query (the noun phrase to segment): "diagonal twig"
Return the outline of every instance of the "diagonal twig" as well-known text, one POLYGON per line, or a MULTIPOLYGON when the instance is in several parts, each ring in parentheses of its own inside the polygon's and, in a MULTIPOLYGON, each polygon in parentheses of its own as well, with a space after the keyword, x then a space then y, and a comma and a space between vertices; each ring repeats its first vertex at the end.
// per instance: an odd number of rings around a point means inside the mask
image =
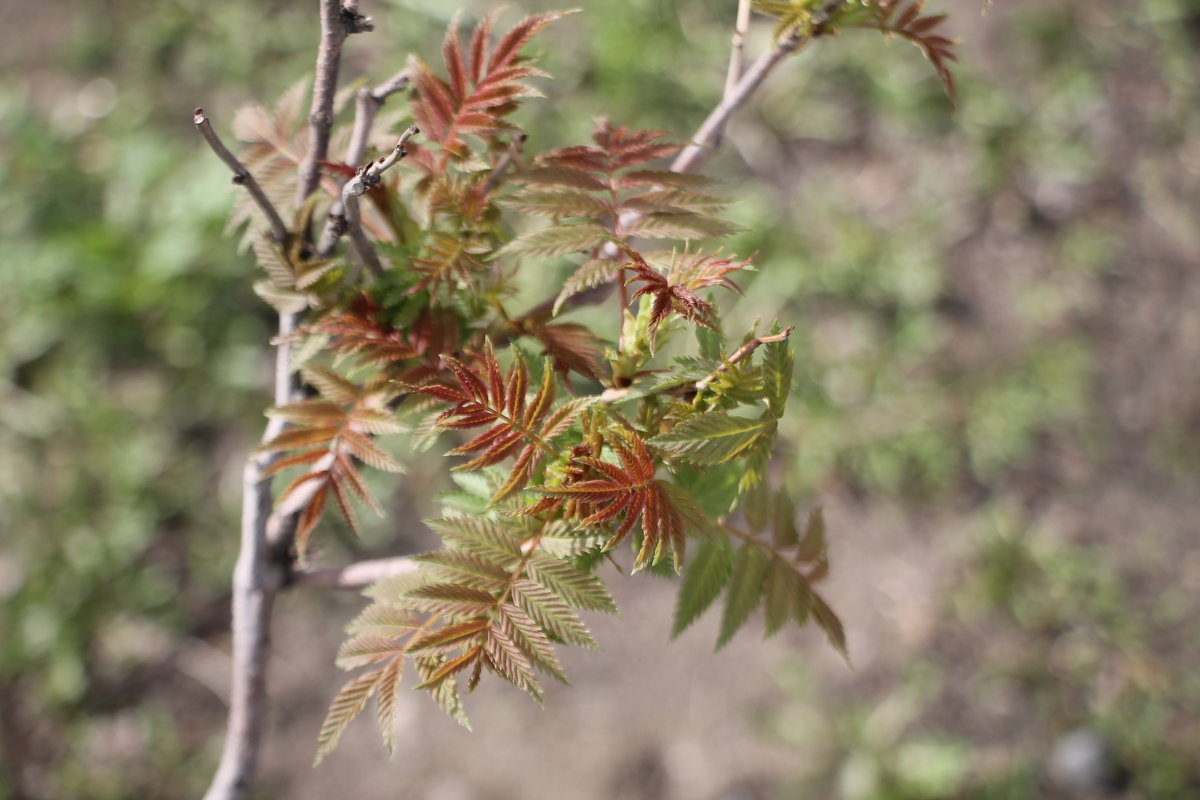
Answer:
POLYGON ((244 187, 254 200, 268 221, 274 241, 281 245, 285 245, 288 238, 287 228, 279 214, 257 181, 249 171, 224 144, 213 128, 209 119, 201 107, 196 107, 193 113, 193 123, 213 151, 230 169, 234 173, 233 182, 244 187))
MULTIPOLYGON (((813 38, 823 35, 827 24, 847 0, 830 0, 813 15, 809 32, 797 29, 779 40, 772 49, 758 58, 739 79, 731 91, 727 88, 722 99, 700 126, 689 143, 676 157, 669 168, 672 172, 688 174, 696 172, 714 153, 721 134, 732 115, 757 91, 766 79, 787 56, 799 50, 813 38)), ((611 293, 615 282, 610 281, 578 293, 567 299, 562 306, 574 308, 603 302, 611 293)), ((524 314, 523 318, 547 318, 552 315, 557 297, 551 297, 535 306, 524 314)), ((620 224, 626 228, 642 217, 637 211, 621 215, 620 224)), ((601 250, 600 257, 616 259, 617 247, 610 242, 601 250)))
MULTIPOLYGON (((344 163, 354 165, 360 164, 365 155, 371 128, 378 113, 388 97, 407 88, 412 79, 407 69, 399 72, 386 82, 372 89, 361 88, 356 95, 356 110, 354 124, 344 163)), ((340 194, 332 204, 316 248, 317 256, 325 259, 331 255, 347 224, 340 194)))
POLYGON ((404 158, 407 154, 406 144, 411 138, 419 133, 419 127, 411 125, 401 135, 391 152, 359 168, 355 176, 342 187, 341 201, 345 211, 346 230, 359 260, 376 275, 382 274, 383 266, 361 227, 359 203, 359 199, 366 191, 382 182, 382 173, 404 158))
POLYGON ((780 333, 754 337, 742 345, 711 373, 695 383, 695 389, 698 394, 704 391, 722 374, 726 372, 735 364, 747 357, 763 344, 786 341, 794 330, 794 326, 790 326, 780 333))

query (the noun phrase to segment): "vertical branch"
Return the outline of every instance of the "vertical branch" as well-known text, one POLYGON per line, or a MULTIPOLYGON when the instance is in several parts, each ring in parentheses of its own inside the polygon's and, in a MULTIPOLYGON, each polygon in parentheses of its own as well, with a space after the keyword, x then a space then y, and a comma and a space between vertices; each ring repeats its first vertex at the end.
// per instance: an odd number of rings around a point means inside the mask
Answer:
MULTIPOLYGON (((273 502, 271 480, 263 474, 276 457, 270 454, 254 454, 248 459, 243 472, 243 500, 239 553, 233 576, 232 621, 232 674, 228 728, 221 758, 204 800, 248 800, 251 794, 268 719, 267 677, 271 618, 275 597, 284 584, 289 565, 290 536, 285 533, 272 542, 267 535, 273 502)), ((353 0, 321 0, 321 34, 310 120, 310 146, 301 165, 296 204, 302 206, 320 181, 320 162, 326 158, 333 119, 333 103, 342 44, 348 34, 371 30, 370 20, 358 13, 353 0)), ((299 385, 291 370, 291 336, 299 319, 297 314, 280 314, 274 378, 274 404, 290 404, 299 385)), ((215 151, 240 176, 233 154, 214 145, 215 135, 198 109, 193 121, 215 151)), ((284 422, 272 419, 265 429, 263 440, 268 441, 281 433, 284 422)), ((278 215, 267 214, 274 230, 278 215)), ((252 179, 240 181, 252 192, 252 179)))
POLYGON ((727 85, 723 98, 709 115, 693 137, 691 142, 677 156, 670 167, 672 171, 680 173, 693 173, 710 158, 730 117, 743 105, 761 85, 770 73, 788 56, 824 32, 824 27, 846 0, 831 0, 812 15, 812 24, 808 32, 797 28, 779 40, 772 49, 758 58, 732 88, 727 85))
POLYGON ((391 152, 360 168, 353 179, 347 182, 342 189, 341 200, 345 213, 345 226, 356 254, 361 262, 376 275, 383 273, 382 264, 361 227, 359 209, 359 197, 371 188, 380 184, 383 172, 397 163, 407 155, 406 144, 414 136, 419 133, 419 129, 413 124, 402 134, 391 152))
MULTIPOLYGON (((350 142, 346 150, 345 163, 352 165, 360 164, 365 155, 371 128, 379 110, 389 96, 406 88, 411 80, 408 70, 402 70, 385 83, 372 89, 360 89, 356 96, 356 113, 350 142)), ((318 240, 316 251, 319 258, 326 258, 331 255, 341 235, 346 232, 348 223, 342 198, 339 196, 330 208, 322 233, 318 240)))
POLYGON ((731 49, 730 60, 727 72, 724 94, 725 98, 732 94, 741 76, 744 60, 744 50, 745 38, 749 25, 751 9, 751 0, 739 0, 734 31, 731 41, 731 49))
POLYGON ((358 13, 355 0, 320 0, 321 35, 316 66, 313 96, 309 115, 310 135, 309 147, 301 164, 295 205, 301 206, 316 189, 320 180, 321 162, 327 158, 329 141, 333 123, 333 108, 343 43, 348 35, 373 30, 371 19, 358 13))
MULTIPOLYGON (((807 32, 797 29, 779 40, 772 49, 758 58, 741 76, 730 91, 728 87, 720 103, 714 108, 670 166, 671 171, 685 174, 694 173, 712 156, 719 141, 720 135, 731 116, 746 103, 781 62, 789 55, 803 47, 811 38, 822 35, 826 25, 846 0, 830 0, 813 14, 811 30, 807 32)), ((575 294, 565 302, 567 307, 577 307, 601 302, 612 293, 611 281, 575 294)), ((526 318, 551 316, 556 300, 552 297, 535 306, 525 313, 526 318)), ((642 217, 638 212, 627 212, 620 220, 621 225, 628 226, 642 217)), ((616 246, 610 243, 601 249, 601 258, 615 258, 618 251, 616 246)))

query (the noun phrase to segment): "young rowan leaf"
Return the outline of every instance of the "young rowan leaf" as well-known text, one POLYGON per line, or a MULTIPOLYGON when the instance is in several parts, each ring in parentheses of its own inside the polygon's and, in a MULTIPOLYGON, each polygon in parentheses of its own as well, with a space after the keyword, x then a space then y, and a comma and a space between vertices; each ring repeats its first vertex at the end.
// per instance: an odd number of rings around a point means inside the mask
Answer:
MULTIPOLYGON (((471 725, 462 708, 461 702, 453 667, 449 673, 441 675, 437 680, 432 680, 439 670, 443 670, 447 662, 441 655, 422 655, 414 657, 414 663, 417 668, 421 682, 416 688, 424 688, 428 690, 431 697, 444 712, 467 730, 471 730, 471 725)), ((474 651, 470 651, 462 657, 466 660, 457 666, 463 670, 470 665, 470 660, 465 657, 474 651)))
POLYGON ((539 583, 522 578, 513 582, 512 595, 516 604, 546 631, 560 641, 584 647, 595 648, 600 647, 587 628, 563 598, 539 583))
POLYGON ((780 630, 794 616, 793 611, 804 580, 789 562, 776 554, 771 557, 766 579, 764 604, 765 612, 765 636, 770 637, 780 630))
POLYGON ((749 449, 757 445, 760 438, 774 431, 774 420, 757 420, 731 416, 721 410, 687 416, 675 424, 669 431, 650 440, 648 444, 662 450, 672 457, 700 465, 715 465, 738 459, 749 449))
POLYGON ((587 251, 603 245, 611 239, 612 235, 606 228, 593 222, 579 222, 570 224, 554 225, 532 231, 510 242, 498 251, 498 255, 525 255, 548 258, 557 257, 576 252, 587 251))
POLYGON ((389 756, 393 756, 396 748, 396 732, 398 701, 403 669, 403 658, 395 658, 384 667, 377 686, 377 719, 389 756))
POLYGON ((756 546, 748 543, 741 546, 737 552, 727 589, 725 606, 716 648, 721 649, 745 622, 761 601, 764 588, 764 582, 770 562, 768 556, 756 546))
POLYGON ((468 641, 472 640, 490 625, 487 619, 475 619, 459 623, 444 626, 435 630, 427 632, 418 639, 408 644, 406 652, 415 653, 424 650, 435 650, 441 652, 457 647, 468 641))
POLYGON ((683 578, 676 604, 672 637, 676 637, 689 627, 717 598, 727 583, 734 560, 734 550, 724 533, 708 537, 702 541, 684 568, 683 578))
POLYGON ((531 579, 542 585, 574 607, 586 610, 599 611, 615 615, 619 612, 612 598, 601 581, 593 575, 580 569, 568 561, 548 555, 538 553, 531 556, 527 563, 526 570, 531 579))
POLYGON ((609 259, 591 259, 578 268, 564 283, 561 291, 555 301, 552 314, 557 315, 568 298, 585 290, 602 284, 612 279, 616 273, 617 262, 609 259))
POLYGON ((776 419, 782 418, 791 389, 794 361, 794 357, 786 341, 767 343, 763 348, 762 375, 765 396, 771 415, 776 419))
POLYGON ((324 758, 335 749, 342 734, 351 721, 361 712, 383 677, 383 668, 364 673, 347 682, 331 702, 330 708, 322 725, 318 738, 318 747, 314 760, 314 766, 318 766, 324 758))
POLYGON ((817 593, 812 592, 809 599, 811 616, 826 634, 830 644, 849 662, 845 632, 841 621, 833 611, 817 593))
POLYGON ((392 638, 370 634, 362 634, 351 638, 344 642, 338 652, 336 662, 339 667, 347 670, 379 662, 396 655, 401 649, 392 638))

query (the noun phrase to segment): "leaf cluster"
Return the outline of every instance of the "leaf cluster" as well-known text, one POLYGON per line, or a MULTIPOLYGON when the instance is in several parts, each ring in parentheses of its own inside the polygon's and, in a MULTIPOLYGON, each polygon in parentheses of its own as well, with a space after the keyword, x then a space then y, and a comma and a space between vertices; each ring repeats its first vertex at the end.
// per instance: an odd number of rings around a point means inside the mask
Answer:
POLYGON ((864 28, 877 30, 887 36, 899 36, 917 46, 931 63, 944 86, 952 104, 956 103, 956 88, 949 64, 958 60, 954 51, 955 41, 938 31, 949 15, 943 14, 923 15, 925 0, 864 0, 840 5, 828 19, 817 19, 824 3, 814 0, 753 0, 753 8, 778 20, 774 33, 776 39, 797 35, 808 37, 826 35, 850 28, 864 28))
MULTIPOLYGON (((545 676, 565 681, 557 645, 597 646, 579 612, 616 610, 596 571, 605 564, 683 574, 675 623, 677 634, 724 596, 719 647, 762 608, 768 634, 813 620, 844 653, 842 626, 814 587, 827 571, 824 522, 818 510, 799 528, 791 501, 766 478, 792 381, 791 327, 726 339, 714 296, 718 289, 741 292, 734 278, 754 265, 709 247, 706 240, 735 230, 717 215, 724 205, 704 178, 672 172, 662 163, 682 146, 666 133, 598 122, 588 143, 525 156, 519 113, 542 74, 522 49, 560 13, 528 17, 496 37, 494 13, 463 35, 455 21, 442 44, 443 70, 415 60, 409 111, 425 137, 366 196, 361 223, 386 268, 372 275, 337 256, 318 258, 303 243, 311 222, 335 195, 319 196, 296 216, 294 233, 282 246, 251 237, 265 276, 260 293, 283 311, 305 310, 307 323, 292 336, 313 397, 271 411, 288 426, 262 448, 275 459, 267 473, 290 475, 278 513, 295 513, 301 558, 331 499, 353 531, 357 529, 352 501, 380 510, 362 478, 363 466, 389 471, 401 468, 376 437, 406 433, 418 449, 445 435, 461 491, 446 498, 441 516, 428 522, 446 547, 418 557, 419 570, 372 587, 370 604, 350 626, 338 663, 358 672, 335 698, 321 732, 318 760, 333 749, 346 726, 374 696, 385 742, 393 748, 397 697, 406 663, 416 686, 465 725, 461 696, 490 672, 541 701, 545 676), (519 273, 561 263, 576 260, 556 299, 525 313, 512 313, 519 273), (616 333, 562 318, 582 291, 608 282, 619 288, 616 333), (689 327, 697 335, 698 353, 664 358, 667 336, 689 327)), ((292 98, 273 111, 255 110, 241 119, 258 164, 295 164, 300 117, 292 98)), ((936 47, 931 23, 880 1, 836 19, 842 25, 865 21, 936 47)), ((767 13, 810 14, 812 3, 762 4, 767 13)), ((326 175, 332 188, 354 168, 329 162, 326 175)))

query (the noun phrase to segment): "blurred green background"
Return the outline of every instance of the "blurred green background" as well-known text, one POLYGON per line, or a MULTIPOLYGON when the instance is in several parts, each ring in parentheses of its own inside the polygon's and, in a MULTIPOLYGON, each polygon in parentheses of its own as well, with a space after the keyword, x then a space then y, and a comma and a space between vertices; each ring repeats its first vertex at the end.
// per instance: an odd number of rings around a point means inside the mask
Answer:
MULTIPOLYGON (((736 647, 710 658, 708 630, 668 644, 670 587, 617 587, 628 620, 596 624, 607 653, 571 657, 576 686, 552 697, 544 713, 489 698, 472 740, 414 709, 406 748, 391 765, 369 729, 314 774, 307 766, 324 704, 335 689, 331 658, 354 598, 291 597, 279 607, 276 710, 262 796, 326 797, 338 788, 413 797, 732 798, 1200 798, 1200 475, 1200 1, 997 0, 986 17, 976 2, 933 2, 961 39, 957 113, 916 49, 863 32, 820 42, 783 66, 735 121, 711 169, 735 202, 730 215, 747 228, 729 246, 758 256, 761 271, 725 314, 731 335, 759 317, 796 324, 797 380, 781 456, 799 499, 825 505, 834 544, 830 599, 848 627, 853 670, 831 656, 809 631, 762 644, 746 633, 736 647), (654 670, 691 692, 676 706, 652 685, 654 670), (524 744, 488 740, 487 726, 521 726, 524 744)), ((191 128, 191 108, 202 104, 225 136, 238 106, 272 102, 312 68, 317 4, 179 0, 34 4, 0 1, 0 398, 0 798, 185 798, 201 793, 219 752, 227 665, 228 576, 235 553, 241 462, 261 431, 273 314, 250 292, 251 262, 223 232, 234 187, 191 128)), ((582 141, 596 117, 688 135, 720 97, 735 1, 624 0, 586 6, 538 40, 551 102, 530 104, 520 118, 535 150, 582 141)), ((457 7, 473 20, 491 3, 363 2, 377 31, 349 40, 344 75, 382 82, 414 52, 436 62, 441 33, 457 7)), ((364 542, 334 537, 326 561, 427 546, 416 523, 436 479, 411 480, 364 542)), ((757 21, 748 48, 761 52, 771 25, 757 21)), ((550 5, 517 2, 503 19, 550 5)))

